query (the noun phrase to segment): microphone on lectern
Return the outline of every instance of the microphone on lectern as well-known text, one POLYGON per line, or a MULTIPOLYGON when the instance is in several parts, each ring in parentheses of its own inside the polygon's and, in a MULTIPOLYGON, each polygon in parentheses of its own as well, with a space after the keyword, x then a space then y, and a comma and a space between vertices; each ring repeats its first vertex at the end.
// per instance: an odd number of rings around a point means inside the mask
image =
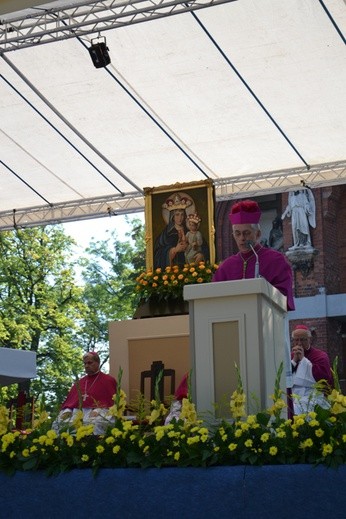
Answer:
POLYGON ((246 246, 251 249, 255 256, 255 271, 254 276, 255 278, 259 278, 260 277, 259 272, 259 260, 257 252, 256 253, 254 246, 255 244, 256 243, 251 240, 249 240, 246 242, 246 246))

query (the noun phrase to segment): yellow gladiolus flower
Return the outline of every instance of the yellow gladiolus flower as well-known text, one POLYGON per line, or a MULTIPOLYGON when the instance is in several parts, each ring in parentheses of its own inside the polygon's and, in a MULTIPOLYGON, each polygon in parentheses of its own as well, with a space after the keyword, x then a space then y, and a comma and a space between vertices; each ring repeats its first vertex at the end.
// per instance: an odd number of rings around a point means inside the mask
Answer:
POLYGON ((332 445, 328 444, 323 444, 322 449, 322 456, 325 457, 333 452, 333 448, 332 445))
POLYGON ((277 454, 278 450, 276 446, 271 446, 269 450, 269 454, 272 456, 275 456, 277 454))
POLYGON ((306 439, 304 442, 301 443, 300 447, 303 449, 310 447, 314 446, 313 445, 313 442, 311 438, 306 439))

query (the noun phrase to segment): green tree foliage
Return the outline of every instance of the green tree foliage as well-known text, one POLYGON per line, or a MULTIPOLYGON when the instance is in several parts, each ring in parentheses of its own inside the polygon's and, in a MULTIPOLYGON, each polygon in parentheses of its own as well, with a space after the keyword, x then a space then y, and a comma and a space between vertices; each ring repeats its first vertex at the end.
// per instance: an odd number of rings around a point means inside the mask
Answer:
MULTIPOLYGON (((72 253, 74 242, 59 225, 0 232, 0 347, 23 349, 36 352, 38 377, 31 382, 30 390, 35 397, 44 399, 46 407, 51 409, 63 401, 74 377, 83 373, 82 352, 97 349, 104 363, 108 358, 108 324, 110 320, 121 320, 131 318, 137 305, 138 297, 135 292, 135 278, 145 267, 145 248, 144 227, 139 219, 134 219, 125 242, 119 241, 115 232, 111 233, 108 240, 91 242, 86 257, 79 260, 73 259, 72 253), (82 266, 82 281, 77 283, 76 263, 82 266)), ((17 394, 17 385, 0 389, 0 400, 17 394)))
POLYGON ((62 401, 71 382, 72 374, 82 370, 81 358, 82 350, 78 343, 79 326, 84 318, 85 310, 82 298, 82 289, 76 286, 74 264, 71 258, 73 240, 65 235, 60 226, 52 226, 0 232, 0 347, 23 349, 36 352, 38 377, 31 382, 31 389, 36 396, 45 394, 48 401, 62 401))
POLYGON ((80 338, 83 349, 88 350, 104 351, 103 360, 108 354, 108 322, 114 320, 123 320, 132 318, 138 302, 138 297, 135 290, 136 282, 135 280, 139 273, 145 269, 145 245, 144 226, 138 218, 131 221, 131 229, 126 235, 128 240, 124 242, 119 241, 116 231, 110 232, 109 239, 100 241, 93 240, 87 250, 88 257, 81 260, 82 272, 84 283, 84 289, 83 296, 87 311, 80 338))

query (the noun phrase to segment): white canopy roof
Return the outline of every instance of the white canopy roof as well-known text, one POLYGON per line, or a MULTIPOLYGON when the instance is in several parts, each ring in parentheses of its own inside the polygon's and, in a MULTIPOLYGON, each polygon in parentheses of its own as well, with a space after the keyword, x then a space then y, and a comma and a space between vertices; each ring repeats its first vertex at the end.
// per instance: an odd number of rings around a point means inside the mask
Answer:
MULTIPOLYGON (((188 3, 147 0, 120 2, 65 1, 50 2, 38 8, 1 14, 0 37, 0 228, 105 216, 110 213, 128 213, 144 210, 143 188, 213 178, 218 199, 285 191, 297 186, 303 179, 311 187, 346 182, 345 132, 346 120, 346 90, 345 43, 346 11, 344 0, 277 0, 193 1, 188 3), (91 39, 98 41, 99 34, 106 39, 111 61, 107 68, 95 69, 88 51, 91 39)), ((29 0, 9 4, 28 6, 29 0)))

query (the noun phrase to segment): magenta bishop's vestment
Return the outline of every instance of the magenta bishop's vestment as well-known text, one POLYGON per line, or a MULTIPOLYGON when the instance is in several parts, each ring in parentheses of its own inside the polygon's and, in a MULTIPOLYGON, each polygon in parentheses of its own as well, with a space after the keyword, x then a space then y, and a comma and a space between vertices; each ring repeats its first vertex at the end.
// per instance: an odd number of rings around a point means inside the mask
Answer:
MULTIPOLYGON (((282 253, 272 249, 263 247, 258 244, 255 247, 258 257, 259 267, 259 275, 265 279, 287 297, 287 310, 295 310, 292 286, 293 285, 291 265, 282 253)), ((236 254, 223 261, 213 276, 213 281, 227 281, 245 279, 250 279, 255 277, 255 267, 256 259, 254 254, 251 249, 249 252, 236 254)))

